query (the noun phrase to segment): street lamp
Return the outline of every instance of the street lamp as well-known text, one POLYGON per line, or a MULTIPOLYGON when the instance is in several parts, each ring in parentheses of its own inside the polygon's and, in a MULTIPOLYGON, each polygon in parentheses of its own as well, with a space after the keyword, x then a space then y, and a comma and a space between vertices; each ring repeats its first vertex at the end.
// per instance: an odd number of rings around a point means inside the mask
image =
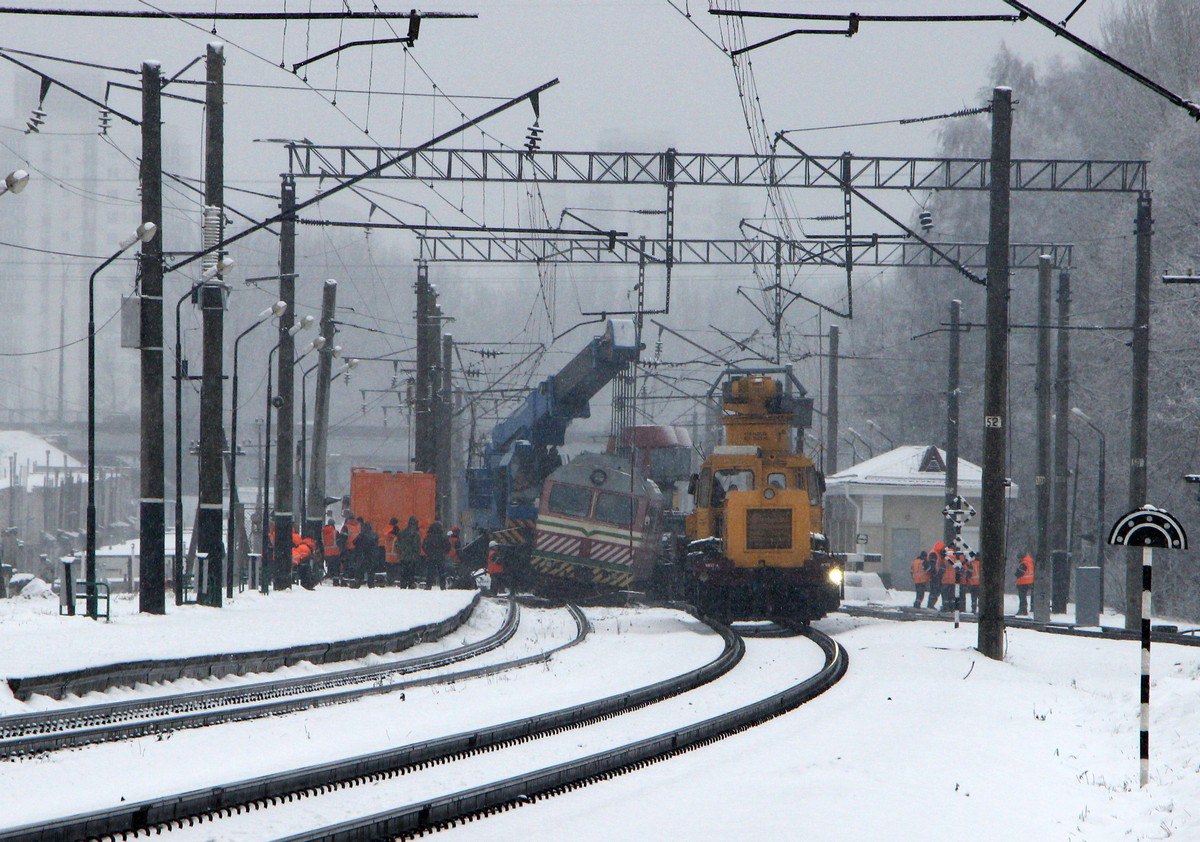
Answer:
POLYGON ((30 176, 28 172, 22 169, 17 169, 8 174, 0 185, 0 195, 11 192, 15 195, 23 191, 28 182, 30 176))
POLYGON ((173 571, 176 606, 183 603, 184 554, 182 492, 182 382, 185 378, 183 367, 181 331, 181 307, 183 302, 194 296, 199 288, 216 276, 226 274, 233 268, 235 261, 231 256, 223 255, 215 265, 204 271, 199 282, 194 284, 179 298, 175 307, 175 491, 175 549, 173 571))
POLYGON ((853 428, 847 427, 847 432, 863 443, 867 449, 869 454, 869 458, 874 458, 874 451, 873 447, 868 440, 867 440, 853 428))
POLYGON ((233 563, 236 558, 235 542, 235 520, 234 502, 237 486, 237 434, 238 412, 238 348, 241 340, 255 329, 269 320, 280 316, 288 309, 285 301, 277 301, 275 304, 259 313, 254 323, 236 337, 233 347, 233 369, 231 383, 231 418, 229 482, 230 492, 227 525, 227 542, 229 562, 226 566, 226 597, 232 599, 234 583, 233 563))
POLYGON ((1104 606, 1104 578, 1105 556, 1104 552, 1106 524, 1105 517, 1106 461, 1106 440, 1103 432, 1093 421, 1090 417, 1077 407, 1073 407, 1071 412, 1088 426, 1098 435, 1100 442, 1100 450, 1097 483, 1097 506, 1095 532, 1096 546, 1096 566, 1100 568, 1100 605, 1104 606))
MULTIPOLYGON (((88 302, 88 404, 87 408, 88 428, 88 467, 86 559, 85 575, 87 582, 87 614, 94 620, 98 615, 98 604, 96 578, 95 436, 95 335, 94 294, 95 280, 99 273, 112 263, 134 244, 149 242, 157 234, 157 226, 151 222, 143 222, 134 233, 120 242, 118 249, 92 272, 89 279, 88 302)), ((4 180, 9 190, 24 188, 24 182, 13 173, 4 180)))
MULTIPOLYGON (((260 517, 261 541, 260 593, 268 594, 270 578, 267 574, 269 542, 270 482, 271 427, 272 410, 276 408, 273 387, 274 356, 282 341, 282 337, 269 350, 267 362, 266 421, 263 456, 264 462, 263 468, 264 488, 260 517)), ((300 319, 287 331, 287 336, 292 337, 311 326, 315 320, 310 314, 300 319)))
POLYGON ((873 420, 867 418, 866 422, 873 430, 883 438, 888 441, 890 448, 894 449, 896 445, 894 440, 884 432, 880 425, 873 420))

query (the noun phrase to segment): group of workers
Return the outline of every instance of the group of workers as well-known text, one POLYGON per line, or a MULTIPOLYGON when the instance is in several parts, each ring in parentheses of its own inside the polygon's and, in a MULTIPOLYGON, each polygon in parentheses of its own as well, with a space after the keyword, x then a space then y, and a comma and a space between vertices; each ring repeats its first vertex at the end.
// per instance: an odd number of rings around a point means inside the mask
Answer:
MULTIPOLYGON (((915 592, 914 607, 921 607, 928 592, 927 608, 934 609, 940 596, 941 602, 940 611, 965 610, 965 605, 957 602, 960 592, 970 598, 971 613, 977 613, 981 581, 981 561, 974 551, 964 554, 940 541, 928 551, 921 551, 912 562, 911 574, 915 592)), ((1030 553, 1022 553, 1014 573, 1018 599, 1017 616, 1029 614, 1035 564, 1030 553)))
POLYGON ((339 529, 332 514, 328 513, 322 532, 322 546, 327 569, 334 582, 374 584, 381 576, 388 584, 396 584, 406 588, 459 586, 471 578, 462 561, 460 528, 456 525, 447 531, 440 521, 434 520, 422 534, 418 519, 411 515, 402 529, 398 517, 392 517, 381 537, 368 520, 348 510, 339 529))
MULTIPOLYGON (((391 517, 382 537, 377 533, 369 521, 346 510, 342 525, 337 527, 332 512, 328 512, 322 531, 322 548, 327 571, 336 583, 354 585, 365 583, 372 585, 381 578, 388 584, 408 588, 475 587, 473 572, 464 561, 460 526, 454 525, 448 530, 436 519, 423 532, 417 516, 409 516, 403 528, 398 517, 391 517)), ((498 542, 492 541, 489 546, 486 569, 490 580, 490 592, 497 593, 504 583, 505 569, 498 542)), ((295 535, 294 539, 293 563, 302 563, 315 553, 315 541, 295 535)))

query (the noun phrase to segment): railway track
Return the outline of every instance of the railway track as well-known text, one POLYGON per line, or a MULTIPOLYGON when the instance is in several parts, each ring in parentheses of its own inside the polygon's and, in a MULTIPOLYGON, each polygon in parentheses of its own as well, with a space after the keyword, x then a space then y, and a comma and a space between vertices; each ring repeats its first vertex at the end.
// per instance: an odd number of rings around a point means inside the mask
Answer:
MULTIPOLYGON (((698 687, 728 672, 742 659, 745 649, 742 639, 725 627, 714 626, 724 641, 721 654, 700 667, 667 679, 599 699, 495 725, 373 753, 178 794, 0 832, 0 840, 68 840, 92 838, 128 838, 141 833, 156 834, 229 815, 390 778, 415 770, 493 751, 612 718, 698 687)), ((494 674, 536 660, 546 660, 559 651, 582 640, 591 626, 578 607, 569 606, 580 630, 575 640, 540 655, 470 671, 475 676, 494 674)), ((456 680, 467 677, 465 673, 455 673, 456 680)))
MULTIPOLYGON (((1109 640, 1140 641, 1140 632, 1132 632, 1117 627, 1081 627, 1066 623, 1043 624, 1028 618, 1005 616, 1006 626, 1063 635, 1109 640)), ((904 606, 881 607, 873 606, 843 606, 838 610, 850 616, 868 617, 898 621, 924 621, 953 622, 953 615, 928 609, 921 609, 904 606)), ((1200 646, 1200 630, 1169 631, 1161 629, 1152 629, 1152 642, 1176 644, 1186 646, 1200 646)), ((978 618, 972 614, 962 613, 961 622, 976 623, 978 618)))
POLYGON ((323 672, 318 674, 167 696, 76 707, 0 718, 0 758, 42 753, 61 749, 293 712, 318 706, 348 702, 369 695, 391 692, 424 683, 431 679, 399 682, 395 678, 459 663, 494 650, 509 641, 517 631, 520 615, 516 601, 510 601, 504 623, 487 638, 443 652, 386 663, 323 672))

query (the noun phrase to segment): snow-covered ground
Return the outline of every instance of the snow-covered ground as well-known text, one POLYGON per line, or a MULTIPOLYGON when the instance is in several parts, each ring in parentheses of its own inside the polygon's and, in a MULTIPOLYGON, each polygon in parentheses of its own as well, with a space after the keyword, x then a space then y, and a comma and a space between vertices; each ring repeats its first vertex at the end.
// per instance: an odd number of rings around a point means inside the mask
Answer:
MULTIPOLYGON (((112 622, 93 621, 83 616, 59 616, 57 596, 47 592, 29 599, 20 597, 0 601, 0 679, 52 673, 109 663, 268 649, 394 632, 442 620, 462 609, 474 597, 474 591, 454 590, 355 589, 323 587, 310 591, 297 587, 265 596, 253 591, 240 592, 221 609, 190 605, 168 604, 166 617, 139 614, 136 595, 114 595, 112 622)), ((5 684, 0 684, 0 713, 12 712, 16 703, 5 684)))
POLYGON ((928 622, 901 623, 839 616, 818 623, 848 648, 850 672, 834 689, 794 712, 707 747, 606 782, 457 828, 449 836, 499 840, 529 839, 552 826, 560 836, 579 840, 672 839, 960 840, 1200 840, 1200 649, 1165 645, 1154 646, 1150 787, 1138 790, 1138 643, 1095 641, 1009 629, 1005 662, 990 661, 974 650, 977 627, 928 622))
MULTIPOLYGON (((0 791, 6 801, 0 815, 0 829, 250 777, 380 750, 552 710, 673 676, 712 660, 722 651, 722 639, 684 613, 666 610, 633 611, 599 610, 587 612, 597 630, 582 643, 555 656, 550 662, 482 678, 382 695, 356 702, 282 716, 103 744, 0 764, 0 791)), ((451 672, 541 652, 573 639, 577 630, 567 611, 523 608, 521 625, 513 641, 483 657, 437 671, 451 672)))

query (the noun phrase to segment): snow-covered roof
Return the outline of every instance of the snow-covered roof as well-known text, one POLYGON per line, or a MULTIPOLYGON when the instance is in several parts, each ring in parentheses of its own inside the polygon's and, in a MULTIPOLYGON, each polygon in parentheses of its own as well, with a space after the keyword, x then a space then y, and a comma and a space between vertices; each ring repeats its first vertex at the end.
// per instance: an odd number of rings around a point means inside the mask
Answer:
MULTIPOLYGON (((930 445, 904 445, 850 467, 827 478, 827 486, 831 490, 845 486, 848 491, 866 492, 880 494, 920 493, 941 494, 945 484, 945 451, 930 445)), ((967 496, 977 497, 982 488, 982 467, 959 457, 958 462, 958 484, 960 492, 967 496)), ((1018 488, 1014 483, 1007 491, 1007 496, 1015 498, 1018 488)))
POLYGON ((84 470, 84 464, 43 438, 23 430, 0 430, 0 488, 7 488, 11 484, 10 469, 10 459, 15 454, 18 480, 27 487, 39 487, 45 483, 48 460, 51 477, 54 469, 66 468, 73 471, 84 470))

